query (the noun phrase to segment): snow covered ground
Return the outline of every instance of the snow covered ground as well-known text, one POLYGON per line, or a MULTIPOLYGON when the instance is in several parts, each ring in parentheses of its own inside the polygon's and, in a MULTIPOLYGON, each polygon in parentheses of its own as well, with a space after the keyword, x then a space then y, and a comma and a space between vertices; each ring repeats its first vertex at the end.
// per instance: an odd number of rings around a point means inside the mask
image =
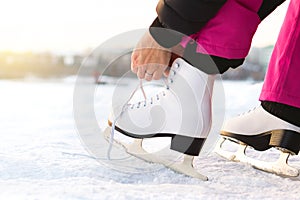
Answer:
MULTIPOLYGON (((143 173, 123 173, 99 162, 83 147, 76 129, 73 114, 73 98, 74 82, 69 80, 51 81, 33 81, 22 82, 1 80, 0 85, 0 190, 0 199, 149 199, 282 199, 299 199, 300 178, 284 178, 256 170, 249 166, 224 160, 213 153, 202 157, 198 162, 200 171, 209 177, 209 181, 205 182, 182 175, 165 168, 143 173)), ((226 116, 229 117, 248 110, 257 105, 257 100, 262 83, 254 84, 250 82, 235 82, 225 81, 224 85, 226 97, 226 116)), ((110 85, 99 85, 101 92, 95 95, 95 111, 98 120, 106 121, 107 104, 114 86, 110 85)), ((251 154, 264 158, 272 159, 276 158, 276 150, 270 150, 264 154, 253 152, 251 154)), ((299 156, 293 156, 291 162, 297 165, 300 161, 299 156)))

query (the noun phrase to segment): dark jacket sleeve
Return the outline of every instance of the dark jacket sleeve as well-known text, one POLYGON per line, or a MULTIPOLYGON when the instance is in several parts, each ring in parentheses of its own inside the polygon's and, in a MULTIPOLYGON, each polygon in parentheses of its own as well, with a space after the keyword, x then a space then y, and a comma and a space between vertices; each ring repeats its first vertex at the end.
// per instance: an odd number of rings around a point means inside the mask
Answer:
POLYGON ((273 12, 276 8, 284 2, 286 1, 284 0, 263 0, 262 4, 258 12, 258 14, 261 20, 265 19, 269 14, 273 12))
POLYGON ((156 8, 158 16, 154 21, 150 27, 150 33, 158 43, 167 48, 175 45, 180 42, 183 35, 189 35, 193 34, 197 32, 213 17, 214 17, 219 10, 225 3, 228 0, 160 0, 156 8), (164 28, 166 29, 159 29, 164 28))
POLYGON ((214 17, 219 10, 225 3, 228 0, 160 0, 157 6, 157 11, 158 17, 160 22, 168 28, 175 30, 182 33, 186 35, 190 35, 197 32, 213 17, 214 17))
MULTIPOLYGON (((212 18, 213 18, 223 5, 225 4, 227 0, 160 0, 156 8, 158 16, 151 25, 149 30, 152 36, 160 45, 164 47, 169 48, 179 43, 184 35, 190 35, 195 33, 199 31, 212 18)), ((261 20, 265 19, 268 15, 274 11, 278 6, 282 4, 285 0, 263 0, 260 9, 258 10, 258 14, 261 20)))

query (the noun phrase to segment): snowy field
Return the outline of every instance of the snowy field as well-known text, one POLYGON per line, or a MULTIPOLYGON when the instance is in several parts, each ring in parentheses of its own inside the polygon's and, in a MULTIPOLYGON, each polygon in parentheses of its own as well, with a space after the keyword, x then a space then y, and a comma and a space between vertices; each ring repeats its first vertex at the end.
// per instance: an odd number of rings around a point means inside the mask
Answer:
MULTIPOLYGON (((136 199, 247 199, 299 199, 300 178, 284 178, 256 170, 247 165, 227 161, 212 153, 202 156, 197 163, 201 172, 209 177, 209 181, 205 182, 178 174, 168 169, 152 164, 152 166, 160 169, 142 173, 123 173, 99 162, 83 146, 76 129, 73 114, 73 100, 74 80, 36 81, 9 81, 1 80, 0 85, 1 96, 0 103, 0 199, 127 199, 131 200, 136 199)), ((262 83, 257 83, 224 81, 224 85, 226 97, 226 117, 234 116, 258 105, 257 100, 262 83)), ((97 120, 106 122, 107 104, 113 91, 114 85, 99 85, 100 91, 107 91, 95 93, 95 104, 97 120)), ((262 158, 275 159, 277 155, 275 150, 270 150, 264 154, 253 152, 248 153, 262 158)), ((300 159, 297 155, 291 158, 291 164, 300 163, 300 159)), ((229 148, 234 148, 233 144, 229 144, 229 148)))

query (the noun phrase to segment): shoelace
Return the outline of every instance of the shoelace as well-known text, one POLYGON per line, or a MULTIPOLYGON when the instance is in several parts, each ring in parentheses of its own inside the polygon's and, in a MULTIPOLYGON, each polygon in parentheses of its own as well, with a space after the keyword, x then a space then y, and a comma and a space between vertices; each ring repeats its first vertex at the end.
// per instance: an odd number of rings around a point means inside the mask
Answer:
MULTIPOLYGON (((143 87, 143 83, 141 79, 140 80, 139 85, 135 88, 126 102, 122 107, 122 109, 119 115, 116 116, 112 124, 111 132, 109 140, 109 146, 107 152, 107 156, 108 160, 111 160, 111 152, 112 150, 115 133, 115 126, 117 121, 122 115, 126 110, 128 107, 130 101, 133 97, 136 92, 140 89, 141 89, 143 96, 146 102, 147 99, 146 94, 143 87)), ((163 78, 163 80, 165 84, 167 89, 169 89, 169 84, 167 79, 165 78, 163 78)))
POLYGON ((112 124, 111 132, 109 141, 109 145, 107 153, 107 157, 110 161, 111 159, 111 152, 113 144, 115 132, 115 125, 117 121, 122 115, 126 110, 128 106, 128 104, 133 97, 134 95, 138 90, 139 89, 141 89, 142 92, 145 100, 147 99, 146 96, 143 86, 142 80, 141 79, 139 85, 135 88, 126 102, 122 107, 122 109, 119 115, 116 116, 112 124))
POLYGON ((256 110, 259 106, 255 106, 254 108, 250 109, 249 110, 238 115, 239 116, 241 116, 249 113, 256 110))

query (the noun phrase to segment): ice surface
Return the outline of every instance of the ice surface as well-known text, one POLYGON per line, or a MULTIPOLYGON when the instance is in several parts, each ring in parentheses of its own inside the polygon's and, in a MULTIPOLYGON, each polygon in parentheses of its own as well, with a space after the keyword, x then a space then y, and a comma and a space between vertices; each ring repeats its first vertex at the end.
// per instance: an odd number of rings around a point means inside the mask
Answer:
MULTIPOLYGON (((83 146, 77 133, 73 116, 73 99, 74 81, 67 79, 67 81, 43 81, 36 82, 0 81, 0 193, 0 199, 148 199, 284 199, 299 199, 300 182, 298 178, 294 179, 284 178, 256 170, 249 166, 224 160, 213 153, 198 160, 197 165, 203 174, 209 176, 209 181, 205 182, 187 177, 164 168, 155 171, 136 174, 119 172, 99 163, 83 146)), ((258 104, 257 100, 262 83, 254 84, 250 82, 225 82, 224 85, 226 97, 226 116, 230 117, 250 109, 258 104)), ((95 113, 100 124, 100 120, 106 122, 106 114, 113 89, 113 85, 99 85, 95 99, 95 113)), ((259 157, 275 158, 277 155, 275 150, 269 150, 267 156, 258 154, 259 157)), ((292 162, 299 163, 299 156, 293 156, 292 162)))

